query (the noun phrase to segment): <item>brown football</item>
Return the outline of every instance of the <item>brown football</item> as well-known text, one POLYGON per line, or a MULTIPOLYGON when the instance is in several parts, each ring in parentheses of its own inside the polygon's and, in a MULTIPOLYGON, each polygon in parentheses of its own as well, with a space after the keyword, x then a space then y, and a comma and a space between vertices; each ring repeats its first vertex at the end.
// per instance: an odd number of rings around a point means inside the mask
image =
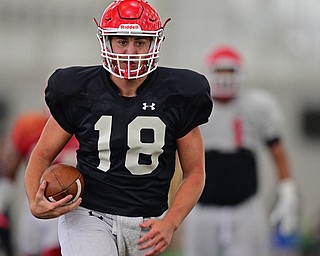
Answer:
POLYGON ((47 182, 47 186, 44 193, 45 197, 51 202, 55 202, 60 200, 66 196, 71 194, 74 197, 66 204, 70 204, 74 202, 80 197, 82 196, 84 187, 84 180, 82 175, 78 169, 72 166, 65 164, 60 163, 52 165, 46 169, 42 176, 41 181, 46 180, 47 182))

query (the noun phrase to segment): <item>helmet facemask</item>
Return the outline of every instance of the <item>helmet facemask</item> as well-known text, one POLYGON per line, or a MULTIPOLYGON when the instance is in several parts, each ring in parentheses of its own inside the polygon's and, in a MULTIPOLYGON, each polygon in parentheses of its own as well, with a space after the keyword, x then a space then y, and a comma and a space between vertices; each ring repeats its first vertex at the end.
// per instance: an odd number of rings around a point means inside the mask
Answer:
POLYGON ((214 67, 210 72, 210 74, 208 78, 210 83, 212 87, 212 91, 213 97, 218 98, 233 98, 237 95, 240 85, 240 73, 238 69, 236 68, 218 68, 214 67))
POLYGON ((160 46, 164 39, 163 32, 162 28, 157 31, 153 32, 127 31, 128 32, 110 31, 104 30, 100 27, 98 27, 97 34, 98 39, 100 43, 101 51, 101 56, 103 61, 103 65, 106 70, 115 76, 120 78, 129 79, 136 79, 145 76, 153 71, 157 68, 159 57, 160 46), (123 36, 146 37, 151 37, 151 44, 148 53, 142 54, 122 54, 114 53, 111 46, 111 36, 123 36), (127 68, 121 68, 120 62, 127 62, 127 68))

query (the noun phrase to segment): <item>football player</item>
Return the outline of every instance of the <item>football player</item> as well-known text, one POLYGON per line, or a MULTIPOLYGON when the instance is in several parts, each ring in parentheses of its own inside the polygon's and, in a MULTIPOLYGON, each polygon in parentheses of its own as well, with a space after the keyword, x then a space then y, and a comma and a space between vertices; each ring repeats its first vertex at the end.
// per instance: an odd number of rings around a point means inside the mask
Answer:
POLYGON ((283 141, 282 119, 279 108, 273 98, 269 93, 256 89, 249 91, 240 90, 243 61, 237 50, 229 46, 222 46, 212 50, 205 58, 206 74, 212 89, 212 96, 215 102, 215 110, 212 119, 202 127, 202 132, 205 143, 205 156, 206 184, 201 198, 186 222, 184 247, 186 256, 200 255, 205 256, 217 255, 236 256, 257 256, 270 255, 270 237, 268 230, 267 212, 263 210, 263 206, 259 198, 258 192, 257 165, 256 161, 257 151, 264 145, 269 149, 277 171, 279 199, 271 216, 273 224, 279 225, 279 231, 284 235, 291 234, 297 230, 298 202, 297 189, 293 179, 283 141))
MULTIPOLYGON (((1 161, 4 171, 3 175, 11 180, 16 180, 17 172, 21 169, 21 164, 28 160, 31 152, 37 142, 48 119, 48 115, 46 111, 31 112, 20 114, 13 123, 10 140, 6 144, 7 148, 1 158, 1 161)), ((41 220, 34 217, 30 212, 26 197, 19 216, 19 220, 14 224, 18 224, 17 231, 17 254, 24 256, 61 256, 58 238, 58 223, 57 219, 41 220)), ((74 137, 73 137, 55 160, 55 163, 60 162, 75 165, 75 160, 76 150, 78 147, 78 143, 74 137)), ((13 188, 2 192, 0 197, 8 196, 12 202, 13 200, 13 188)))
POLYGON ((97 36, 101 47, 102 65, 81 67, 73 67, 58 69, 49 78, 45 98, 51 112, 51 116, 32 154, 26 171, 25 182, 31 210, 34 216, 44 219, 59 217, 59 239, 63 255, 117 256, 158 255, 167 248, 175 231, 200 197, 204 184, 204 148, 199 126, 207 121, 213 108, 208 81, 203 75, 190 70, 158 67, 160 45, 164 39, 164 28, 167 22, 162 22, 156 10, 144 0, 116 0, 106 8, 97 29, 97 36), (49 202, 44 198, 45 181, 39 186, 41 175, 74 133, 80 144, 77 154, 77 168, 81 171, 85 181, 84 196, 68 206, 63 204, 70 200, 70 195, 57 202, 49 202), (175 168, 176 150, 178 153, 183 171, 183 180, 168 210, 168 191, 175 168))
MULTIPOLYGON (((5 255, 9 256, 13 255, 12 236, 12 229, 10 223, 10 209, 13 191, 14 191, 14 185, 12 181, 11 177, 7 176, 6 167, 3 161, 6 149, 5 145, 6 143, 6 139, 4 135, 0 140, 0 256, 4 251, 5 255)), ((9 161, 12 159, 7 159, 5 160, 9 161)))

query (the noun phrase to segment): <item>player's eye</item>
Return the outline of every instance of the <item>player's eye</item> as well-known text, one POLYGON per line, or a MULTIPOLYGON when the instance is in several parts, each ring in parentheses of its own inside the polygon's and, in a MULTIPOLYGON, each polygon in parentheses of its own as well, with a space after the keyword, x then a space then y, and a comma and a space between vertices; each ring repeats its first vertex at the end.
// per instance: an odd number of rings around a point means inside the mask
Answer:
POLYGON ((128 45, 128 41, 126 40, 119 40, 118 39, 117 44, 123 47, 124 46, 128 45))
POLYGON ((150 44, 150 40, 148 39, 140 39, 136 41, 135 40, 135 44, 136 46, 141 48, 142 47, 149 46, 150 44))

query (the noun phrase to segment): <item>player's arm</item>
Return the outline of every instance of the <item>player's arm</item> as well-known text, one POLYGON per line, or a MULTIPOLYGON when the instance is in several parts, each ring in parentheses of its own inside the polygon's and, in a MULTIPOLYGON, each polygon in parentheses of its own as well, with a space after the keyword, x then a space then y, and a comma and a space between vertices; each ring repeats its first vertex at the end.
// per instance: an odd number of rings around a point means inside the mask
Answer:
POLYGON ((141 227, 151 227, 150 233, 148 233, 137 242, 140 244, 146 243, 140 247, 142 249, 149 248, 154 246, 154 248, 144 255, 146 256, 151 255, 157 255, 165 250, 170 243, 174 232, 178 227, 194 206, 198 200, 203 190, 205 178, 204 163, 204 151, 202 138, 199 127, 196 127, 182 138, 177 141, 178 152, 183 173, 182 181, 177 191, 171 206, 165 216, 161 221, 149 220, 143 223, 141 227))
POLYGON ((287 155, 281 142, 279 141, 274 143, 273 143, 269 146, 270 150, 270 152, 273 158, 277 168, 278 173, 277 173, 279 181, 292 178, 292 173, 291 173, 288 159, 287 155))
POLYGON ((52 218, 57 217, 75 208, 80 204, 80 199, 71 205, 60 207, 65 203, 71 199, 70 195, 55 203, 52 203, 45 199, 44 192, 46 185, 45 181, 40 184, 40 179, 44 171, 51 165, 53 161, 70 139, 72 135, 63 130, 53 117, 51 116, 44 128, 42 134, 31 155, 26 169, 25 178, 25 187, 29 203, 30 209, 33 215, 38 218, 52 218))
POLYGON ((17 175, 18 170, 20 165, 23 160, 23 156, 14 149, 11 142, 10 143, 9 139, 2 144, 5 148, 0 154, 0 176, 4 176, 5 177, 12 181, 14 181, 17 175))
POLYGON ((195 128, 185 136, 178 140, 178 152, 183 175, 181 184, 177 191, 171 207, 167 214, 165 218, 171 221, 176 230, 178 228, 183 220, 188 214, 197 202, 203 190, 204 186, 205 179, 204 162, 204 153, 202 137, 200 131, 199 127, 195 128))

